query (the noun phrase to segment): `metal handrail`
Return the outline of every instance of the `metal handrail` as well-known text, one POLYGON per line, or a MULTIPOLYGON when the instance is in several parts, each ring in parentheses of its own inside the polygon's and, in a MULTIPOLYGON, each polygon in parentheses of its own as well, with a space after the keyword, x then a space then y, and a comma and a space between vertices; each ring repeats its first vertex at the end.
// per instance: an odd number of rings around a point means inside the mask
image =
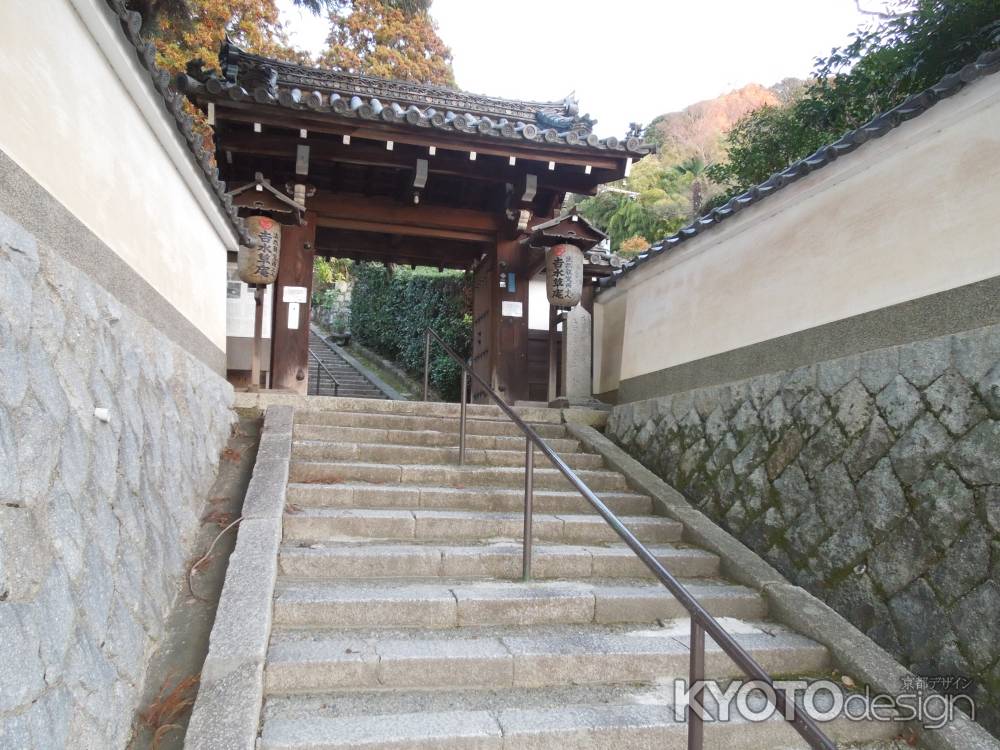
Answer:
POLYGON ((322 377, 322 373, 326 373, 327 377, 332 381, 334 388, 334 396, 338 395, 340 386, 339 382, 325 364, 312 349, 308 349, 308 354, 316 361, 317 367, 316 388, 314 395, 319 395, 322 377))
POLYGON ((593 507, 688 612, 691 617, 691 637, 689 675, 688 736, 688 750, 701 750, 703 746, 703 717, 691 705, 701 697, 702 690, 694 687, 704 679, 705 655, 705 636, 706 632, 747 676, 770 687, 774 695, 774 705, 813 750, 836 750, 836 746, 785 690, 776 686, 766 671, 718 622, 697 600, 657 559, 543 439, 446 343, 432 329, 426 328, 425 336, 424 401, 428 397, 430 353, 432 338, 462 369, 459 462, 464 465, 467 400, 467 376, 471 376, 496 404, 525 434, 525 499, 522 574, 525 581, 531 578, 533 495, 533 446, 542 452, 554 466, 593 507))

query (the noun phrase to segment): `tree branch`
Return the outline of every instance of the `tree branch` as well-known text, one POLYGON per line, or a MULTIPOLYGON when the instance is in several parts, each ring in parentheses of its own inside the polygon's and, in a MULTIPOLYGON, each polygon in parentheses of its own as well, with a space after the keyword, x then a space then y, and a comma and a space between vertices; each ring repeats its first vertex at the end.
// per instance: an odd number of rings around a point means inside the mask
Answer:
POLYGON ((864 15, 874 16, 883 19, 891 19, 899 17, 900 14, 875 10, 864 9, 861 4, 861 0, 854 0, 858 12, 864 15))

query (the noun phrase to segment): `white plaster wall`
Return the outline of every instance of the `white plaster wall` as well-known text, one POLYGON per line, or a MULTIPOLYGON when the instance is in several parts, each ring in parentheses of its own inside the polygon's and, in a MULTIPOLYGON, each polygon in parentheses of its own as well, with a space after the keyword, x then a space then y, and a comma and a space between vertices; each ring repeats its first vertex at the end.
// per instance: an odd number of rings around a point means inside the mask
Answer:
POLYGON ((5 0, 0 3, 0 147, 224 352, 226 344, 226 247, 69 0, 5 0))
POLYGON ((549 330, 549 305, 547 297, 545 276, 542 274, 529 280, 528 299, 528 327, 532 330, 549 330))
POLYGON ((615 288, 597 296, 595 393, 611 391, 623 380, 1000 275, 1000 231, 996 228, 1000 198, 1000 74, 977 82, 894 131, 804 179, 624 277, 615 288))

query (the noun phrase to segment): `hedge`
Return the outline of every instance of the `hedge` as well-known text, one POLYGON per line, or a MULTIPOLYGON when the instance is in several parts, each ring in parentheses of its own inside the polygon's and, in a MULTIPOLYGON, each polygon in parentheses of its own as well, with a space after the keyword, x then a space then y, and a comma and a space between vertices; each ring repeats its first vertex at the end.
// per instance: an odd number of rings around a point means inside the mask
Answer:
MULTIPOLYGON (((432 269, 419 268, 412 270, 397 267, 391 272, 383 264, 359 263, 352 270, 354 281, 351 298, 351 334, 361 343, 394 361, 415 377, 422 379, 424 360, 424 329, 430 327, 462 357, 470 357, 472 328, 471 307, 471 281, 464 273, 456 271, 439 272, 432 269)), ((455 401, 459 399, 460 367, 438 347, 432 347, 430 374, 431 386, 445 399, 455 401)))

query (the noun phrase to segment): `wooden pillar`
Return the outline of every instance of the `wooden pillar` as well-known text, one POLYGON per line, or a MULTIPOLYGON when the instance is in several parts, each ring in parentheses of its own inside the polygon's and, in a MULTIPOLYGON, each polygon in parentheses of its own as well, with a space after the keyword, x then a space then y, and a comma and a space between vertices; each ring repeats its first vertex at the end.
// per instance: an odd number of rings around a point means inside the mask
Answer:
POLYGON ((528 338, 528 320, 527 315, 528 283, 526 263, 527 250, 518 240, 501 239, 497 245, 497 271, 494 284, 494 335, 496 355, 495 376, 497 392, 510 404, 528 398, 527 356, 528 338), (513 273, 514 285, 512 292, 508 274, 505 287, 500 286, 501 275, 513 273))
MULTIPOLYGON (((494 287, 496 283, 496 265, 495 248, 491 248, 485 257, 476 265, 473 275, 473 302, 472 307, 473 321, 472 362, 474 372, 492 387, 494 378, 494 356, 495 352, 493 339, 494 321, 494 287)), ((474 379, 471 385, 471 399, 473 403, 488 404, 493 402, 474 379)))
POLYGON ((310 311, 316 225, 314 213, 306 212, 304 225, 283 225, 278 274, 274 289, 272 333, 272 388, 306 394, 308 388, 309 358, 308 351, 310 311))

